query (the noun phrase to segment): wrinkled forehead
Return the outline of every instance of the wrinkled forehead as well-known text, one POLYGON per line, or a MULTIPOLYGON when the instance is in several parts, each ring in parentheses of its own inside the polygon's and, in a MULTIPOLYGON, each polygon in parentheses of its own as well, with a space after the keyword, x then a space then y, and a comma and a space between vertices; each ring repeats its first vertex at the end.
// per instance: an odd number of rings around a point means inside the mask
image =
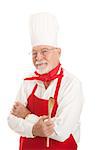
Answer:
POLYGON ((32 47, 32 51, 34 48, 34 50, 38 50, 46 48, 48 49, 55 48, 55 47, 48 45, 40 45, 32 47))

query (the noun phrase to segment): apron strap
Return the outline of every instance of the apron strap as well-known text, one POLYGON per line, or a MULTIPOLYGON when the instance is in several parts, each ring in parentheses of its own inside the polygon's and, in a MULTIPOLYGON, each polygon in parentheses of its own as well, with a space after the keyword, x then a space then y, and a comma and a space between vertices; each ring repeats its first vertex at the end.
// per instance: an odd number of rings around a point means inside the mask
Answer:
POLYGON ((63 69, 61 67, 61 71, 60 74, 61 74, 59 78, 58 77, 58 82, 57 83, 55 92, 54 97, 55 100, 57 101, 58 94, 61 82, 63 75, 63 69))
POLYGON ((36 84, 33 89, 32 93, 35 93, 36 90, 38 85, 36 84))

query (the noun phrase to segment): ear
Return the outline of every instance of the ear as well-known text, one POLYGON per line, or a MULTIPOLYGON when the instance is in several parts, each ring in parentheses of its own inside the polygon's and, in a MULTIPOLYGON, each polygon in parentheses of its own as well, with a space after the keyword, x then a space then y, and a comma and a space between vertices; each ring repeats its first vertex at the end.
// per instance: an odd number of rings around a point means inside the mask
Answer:
POLYGON ((58 48, 58 51, 60 57, 61 55, 61 48, 58 48))

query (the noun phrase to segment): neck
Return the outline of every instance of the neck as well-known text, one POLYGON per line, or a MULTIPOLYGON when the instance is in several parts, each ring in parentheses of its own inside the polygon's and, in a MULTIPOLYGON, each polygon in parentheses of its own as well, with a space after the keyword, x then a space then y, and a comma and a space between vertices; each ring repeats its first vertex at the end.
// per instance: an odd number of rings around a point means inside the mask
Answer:
POLYGON ((45 89, 47 89, 51 82, 51 81, 47 82, 44 82, 45 89))

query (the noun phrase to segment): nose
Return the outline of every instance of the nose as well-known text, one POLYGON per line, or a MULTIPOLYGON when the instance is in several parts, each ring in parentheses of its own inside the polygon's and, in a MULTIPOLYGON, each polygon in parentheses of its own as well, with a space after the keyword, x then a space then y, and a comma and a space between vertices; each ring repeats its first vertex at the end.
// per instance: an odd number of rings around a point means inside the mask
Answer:
POLYGON ((36 58, 36 60, 42 60, 43 58, 43 54, 42 56, 41 52, 38 52, 36 58))

